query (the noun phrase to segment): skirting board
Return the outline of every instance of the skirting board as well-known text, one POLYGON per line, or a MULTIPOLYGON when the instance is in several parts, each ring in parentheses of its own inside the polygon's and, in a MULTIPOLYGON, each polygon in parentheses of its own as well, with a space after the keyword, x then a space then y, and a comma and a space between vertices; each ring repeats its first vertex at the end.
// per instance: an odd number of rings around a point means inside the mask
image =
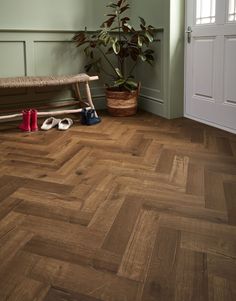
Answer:
POLYGON ((144 96, 140 95, 139 100, 139 108, 141 108, 143 110, 159 116, 166 118, 165 112, 164 105, 162 102, 158 102, 158 101, 143 97, 144 96))

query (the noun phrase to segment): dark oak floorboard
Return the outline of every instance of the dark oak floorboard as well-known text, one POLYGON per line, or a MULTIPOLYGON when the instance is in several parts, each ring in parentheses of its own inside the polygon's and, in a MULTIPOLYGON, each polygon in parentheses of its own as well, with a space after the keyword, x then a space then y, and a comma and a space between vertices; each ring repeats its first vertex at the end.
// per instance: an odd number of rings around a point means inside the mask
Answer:
POLYGON ((21 133, 14 122, 0 124, 0 301, 43 301, 232 301, 236 299, 236 136, 187 119, 167 120, 141 111, 135 116, 127 118, 113 118, 102 112, 102 123, 89 127, 78 124, 78 117, 72 116, 75 120, 73 127, 64 133, 55 129, 47 132, 21 133))

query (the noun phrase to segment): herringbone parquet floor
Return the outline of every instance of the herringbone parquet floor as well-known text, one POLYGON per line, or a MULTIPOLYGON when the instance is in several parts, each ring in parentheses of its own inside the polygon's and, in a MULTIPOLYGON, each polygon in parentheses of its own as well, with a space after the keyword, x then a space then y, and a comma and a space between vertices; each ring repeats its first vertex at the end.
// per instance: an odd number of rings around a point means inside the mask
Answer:
POLYGON ((11 122, 0 126, 0 300, 46 301, 236 301, 236 136, 186 119, 169 121, 146 113, 140 113, 132 118, 114 118, 104 115, 102 124, 87 128, 76 123, 67 133, 54 130, 48 132, 20 133, 11 122))

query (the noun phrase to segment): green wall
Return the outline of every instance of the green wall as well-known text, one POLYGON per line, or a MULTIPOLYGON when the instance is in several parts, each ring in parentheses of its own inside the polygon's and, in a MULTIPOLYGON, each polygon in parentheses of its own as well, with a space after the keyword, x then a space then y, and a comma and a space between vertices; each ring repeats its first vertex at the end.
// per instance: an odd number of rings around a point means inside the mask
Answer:
POLYGON ((158 34, 160 41, 156 47, 157 51, 157 61, 154 67, 154 70, 149 69, 144 72, 141 67, 137 75, 139 78, 146 77, 142 81, 146 84, 142 91, 140 103, 142 108, 149 111, 167 118, 173 118, 183 116, 184 84, 184 10, 185 0, 136 0, 132 11, 132 15, 136 20, 139 15, 143 16, 147 22, 159 29, 158 34))
POLYGON ((153 68, 149 67, 145 67, 145 72, 142 71, 143 65, 139 68, 137 75, 142 81, 142 88, 140 100, 140 105, 143 109, 164 117, 168 117, 167 94, 167 87, 169 64, 168 58, 169 46, 169 0, 148 0, 144 1, 140 0, 136 0, 135 5, 132 11, 132 16, 137 25, 138 16, 142 16, 148 24, 150 24, 159 29, 156 37, 160 40, 154 48, 156 51, 156 62, 153 68))
POLYGON ((185 11, 185 0, 171 0, 170 13, 170 42, 169 65, 170 69, 169 74, 169 113, 168 117, 173 118, 183 116, 184 108, 184 45, 184 41, 185 11))
MULTIPOLYGON (((50 75, 71 74, 83 72, 84 60, 83 54, 75 48, 70 39, 77 30, 82 30, 86 25, 89 30, 96 30, 104 18, 105 6, 110 0, 19 0, 0 0, 0 77, 32 75, 50 75)), ((169 118, 182 116, 183 92, 183 36, 184 0, 130 0, 132 8, 131 13, 133 25, 137 27, 138 15, 144 17, 147 22, 158 28, 157 37, 160 41, 154 47, 157 51, 157 59, 154 67, 139 65, 137 71, 137 77, 142 83, 142 89, 140 99, 140 106, 147 111, 169 118)), ((42 105, 49 104, 55 106, 71 100, 73 96, 69 90, 54 88, 41 91, 35 90, 8 90, 0 91, 0 110, 16 106, 20 109, 27 106, 42 105)), ((101 108, 105 107, 103 83, 100 81, 92 84, 94 98, 96 102, 96 107, 101 108)))
POLYGON ((83 29, 87 24, 90 29, 96 29, 104 13, 104 4, 108 2, 104 0, 41 0, 0 0, 0 29, 10 29, 43 30, 76 30, 83 29))
MULTIPOLYGON (((45 0, 0 0, 0 77, 46 75, 55 75, 72 74, 84 72, 84 56, 82 52, 77 50, 71 40, 74 33, 78 30, 83 30, 86 25, 90 31, 97 29, 103 19, 105 0, 45 0)), ((13 109, 20 110, 26 107, 44 107, 48 105, 55 107, 70 104, 71 100, 74 96, 72 92, 68 89, 54 88, 36 90, 32 89, 8 90, 5 89, 0 91, 0 113, 13 109)), ((96 100, 96 107, 105 107, 104 94, 102 82, 92 82, 92 89, 93 95, 96 100)))

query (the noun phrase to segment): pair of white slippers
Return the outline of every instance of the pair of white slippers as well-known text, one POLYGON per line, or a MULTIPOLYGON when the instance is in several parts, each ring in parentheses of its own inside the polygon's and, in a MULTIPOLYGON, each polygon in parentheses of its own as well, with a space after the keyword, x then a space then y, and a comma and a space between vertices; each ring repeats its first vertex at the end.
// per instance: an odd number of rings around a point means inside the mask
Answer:
POLYGON ((69 118, 59 119, 53 118, 55 117, 51 117, 47 119, 46 119, 43 124, 42 123, 41 129, 46 131, 51 129, 57 126, 58 126, 58 129, 64 131, 70 128, 73 124, 73 120, 69 118))

